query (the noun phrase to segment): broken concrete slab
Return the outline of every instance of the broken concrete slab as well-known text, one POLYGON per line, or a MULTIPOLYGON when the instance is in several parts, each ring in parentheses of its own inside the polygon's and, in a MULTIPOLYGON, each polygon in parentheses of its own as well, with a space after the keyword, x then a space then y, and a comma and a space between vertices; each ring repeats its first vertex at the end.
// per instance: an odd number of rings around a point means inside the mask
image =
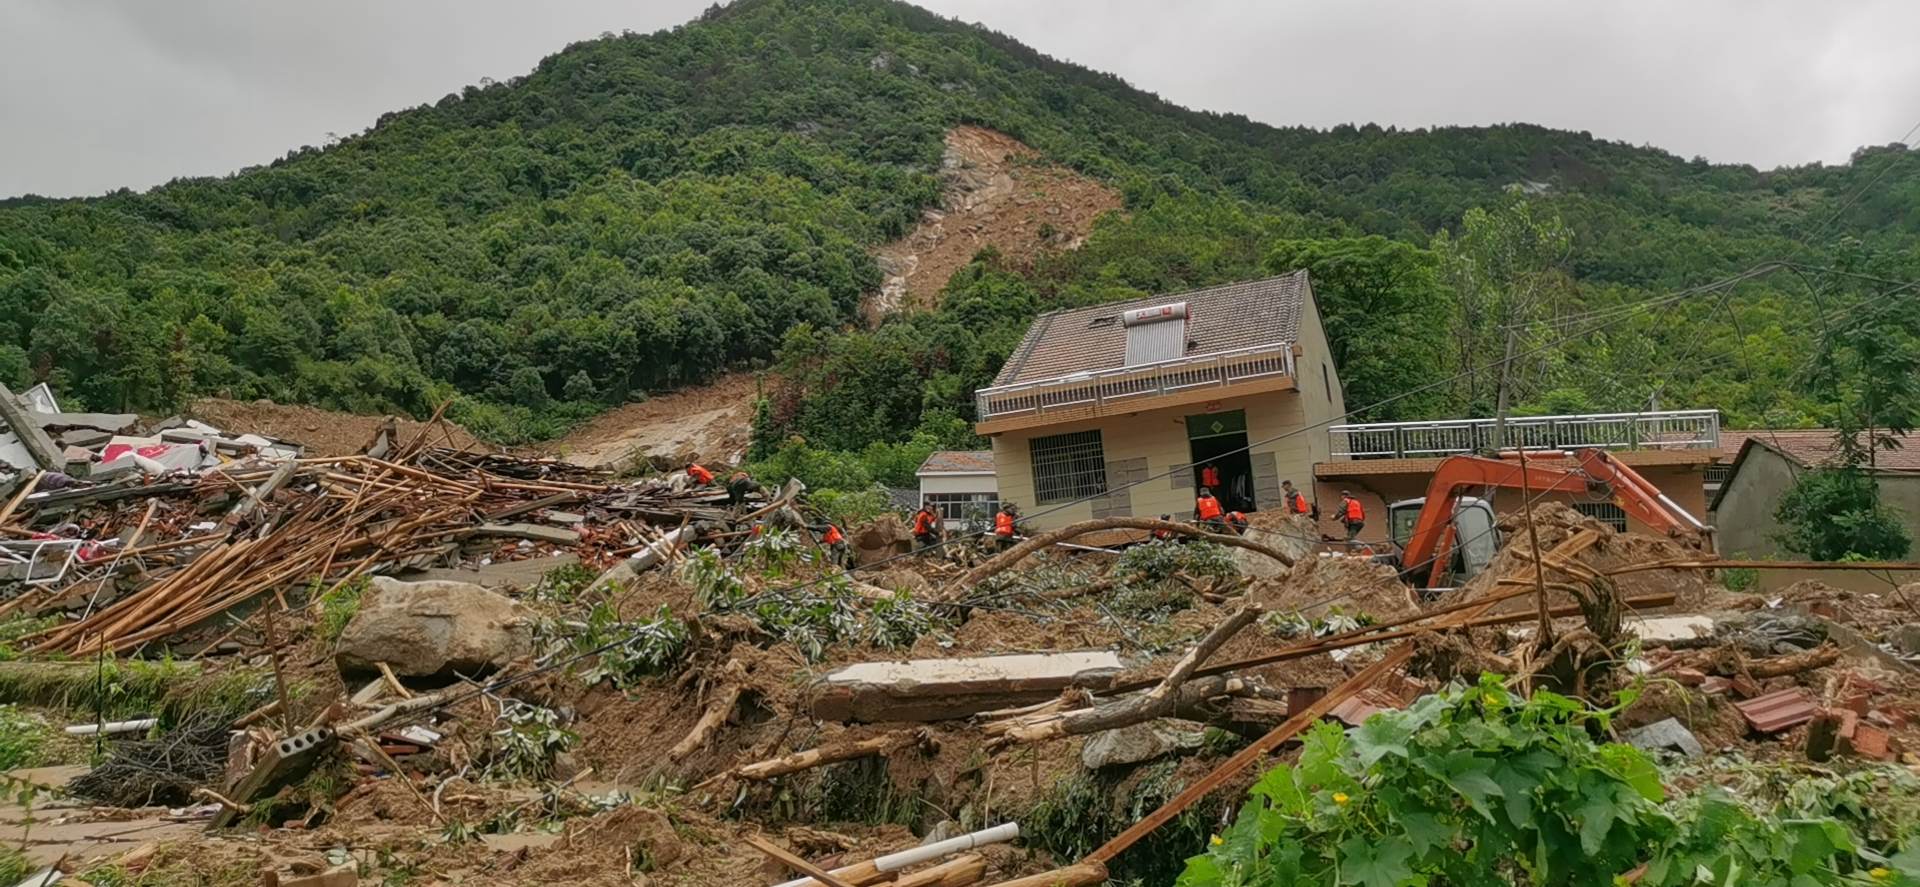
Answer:
POLYGON ((984 711, 1043 701, 1070 687, 1098 690, 1109 687, 1124 668, 1116 652, 1110 650, 860 663, 831 672, 816 683, 812 696, 812 715, 821 720, 875 722, 898 721, 916 722, 960 718, 984 711))
POLYGON ((561 567, 578 564, 580 560, 576 554, 566 553, 557 555, 513 561, 501 561, 481 566, 432 568, 407 571, 396 578, 412 582, 435 581, 451 581, 473 584, 489 589, 526 589, 538 584, 548 572, 561 567))
POLYGON ((1622 621, 1622 628, 1648 645, 1658 645, 1713 637, 1716 621, 1709 616, 1691 615, 1648 618, 1630 618, 1622 621))
POLYGON ((35 416, 42 428, 52 433, 64 432, 73 429, 88 429, 111 434, 122 432, 139 422, 137 414, 75 413, 36 411, 35 416))
POLYGON ((1705 754, 1705 749, 1694 735, 1676 719, 1668 718, 1631 731, 1624 736, 1629 744, 1646 751, 1670 750, 1686 757, 1695 757, 1705 754))
POLYGON ((398 675, 413 677, 447 677, 492 672, 532 652, 532 612, 508 598, 477 585, 451 581, 404 582, 387 577, 375 577, 368 595, 339 638, 335 659, 342 673, 366 674, 378 672, 378 664, 385 661, 398 675))
POLYGON ((530 523, 494 523, 480 525, 472 530, 473 535, 529 539, 531 541, 570 546, 578 544, 582 538, 577 531, 530 523))

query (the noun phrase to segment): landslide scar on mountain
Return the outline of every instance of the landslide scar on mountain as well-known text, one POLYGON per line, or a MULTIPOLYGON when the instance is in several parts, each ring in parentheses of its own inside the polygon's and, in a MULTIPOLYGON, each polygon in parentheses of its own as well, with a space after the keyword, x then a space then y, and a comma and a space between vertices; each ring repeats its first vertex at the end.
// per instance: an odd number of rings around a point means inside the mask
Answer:
POLYGON ((1005 134, 973 125, 949 130, 940 174, 943 186, 942 207, 925 211, 919 224, 905 237, 877 249, 874 255, 885 277, 880 292, 870 295, 862 309, 870 325, 901 309, 932 308, 951 274, 969 262, 980 249, 991 244, 1013 264, 1022 264, 1045 252, 1079 247, 1100 214, 1122 207, 1122 197, 1116 189, 1077 172, 1045 161, 1035 150, 1005 134))

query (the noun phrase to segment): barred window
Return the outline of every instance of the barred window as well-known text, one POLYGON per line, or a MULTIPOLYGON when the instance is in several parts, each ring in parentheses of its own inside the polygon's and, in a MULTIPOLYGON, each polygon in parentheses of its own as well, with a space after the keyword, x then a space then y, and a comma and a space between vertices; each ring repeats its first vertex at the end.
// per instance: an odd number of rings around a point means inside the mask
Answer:
POLYGON ((1607 524, 1618 533, 1627 532, 1627 518, 1623 509, 1610 502, 1576 502, 1573 507, 1582 514, 1607 524))
POLYGON ((1098 429, 1066 434, 1035 438, 1030 441, 1030 449, 1036 504, 1052 504, 1105 494, 1108 490, 1102 436, 1098 429))

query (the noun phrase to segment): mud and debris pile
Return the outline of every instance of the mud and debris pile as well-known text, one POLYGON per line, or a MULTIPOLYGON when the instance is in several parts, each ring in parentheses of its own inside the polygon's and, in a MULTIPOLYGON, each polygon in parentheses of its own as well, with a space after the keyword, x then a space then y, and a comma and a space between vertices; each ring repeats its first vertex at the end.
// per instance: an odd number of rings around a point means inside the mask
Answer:
POLYGON ((133 470, 97 471, 113 443, 85 433, 97 416, 48 427, 98 444, 100 458, 15 472, 0 518, 11 566, 0 575, 1 699, 78 732, 68 794, 128 809, 58 807, 63 828, 117 833, 132 819, 175 830, 149 846, 36 844, 36 859, 82 879, 161 872, 191 883, 782 884, 821 870, 848 883, 982 885, 1048 873, 1045 883, 1168 882, 1265 767, 1288 759, 1303 727, 1325 718, 1352 725, 1482 672, 1600 702, 1634 691, 1615 724, 1622 739, 1677 759, 1807 760, 1847 767, 1911 758, 1920 681, 1907 658, 1920 653, 1919 590, 1851 591, 1805 583, 1773 595, 1727 591, 1680 541, 1618 533, 1563 506, 1535 508, 1533 535, 1510 515, 1494 563, 1452 592, 1411 588, 1392 565, 1313 544, 1293 519, 1258 515, 1248 535, 1265 550, 1220 545, 1199 528, 1116 549, 1058 545, 1013 564, 966 539, 917 553, 897 514, 844 530, 849 551, 825 544, 803 488, 756 489, 697 484, 681 473, 627 481, 563 462, 460 448, 435 423, 373 435, 358 453, 308 457, 294 442, 205 427, 196 443, 131 444, 133 470))

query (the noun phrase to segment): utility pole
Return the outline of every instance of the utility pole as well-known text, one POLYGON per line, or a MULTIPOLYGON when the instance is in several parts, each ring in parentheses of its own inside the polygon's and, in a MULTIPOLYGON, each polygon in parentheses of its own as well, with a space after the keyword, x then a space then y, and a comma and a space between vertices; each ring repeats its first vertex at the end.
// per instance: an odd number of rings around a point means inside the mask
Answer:
POLYGON ((1491 446, 1496 452, 1504 448, 1507 415, 1509 410, 1512 364, 1517 343, 1518 329, 1511 325, 1508 327, 1496 396, 1495 422, 1493 428, 1491 446))

